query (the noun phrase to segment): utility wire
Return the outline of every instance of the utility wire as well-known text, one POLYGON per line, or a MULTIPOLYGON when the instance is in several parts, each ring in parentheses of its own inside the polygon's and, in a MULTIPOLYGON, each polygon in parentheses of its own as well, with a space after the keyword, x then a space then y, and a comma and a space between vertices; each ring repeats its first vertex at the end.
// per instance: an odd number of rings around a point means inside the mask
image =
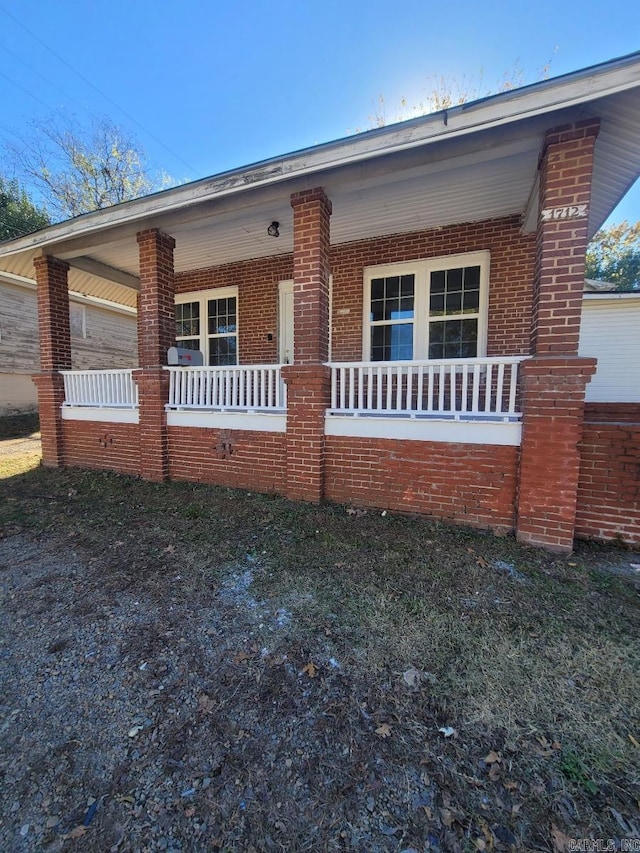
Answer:
POLYGON ((0 10, 8 17, 12 20, 62 63, 82 80, 86 84, 118 110, 145 133, 191 171, 194 175, 197 171, 181 157, 181 156, 171 149, 136 119, 121 107, 111 98, 103 92, 66 60, 48 45, 38 36, 19 20, 2 6, 0 6, 0 10))

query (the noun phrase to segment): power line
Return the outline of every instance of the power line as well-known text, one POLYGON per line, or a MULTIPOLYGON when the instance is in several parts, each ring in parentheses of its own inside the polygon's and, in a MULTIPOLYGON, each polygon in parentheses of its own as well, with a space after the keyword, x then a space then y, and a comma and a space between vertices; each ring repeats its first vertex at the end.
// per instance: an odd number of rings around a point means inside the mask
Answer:
POLYGON ((197 171, 181 157, 181 156, 171 149, 136 119, 120 106, 111 98, 103 92, 66 60, 55 51, 18 19, 4 8, 0 5, 0 10, 39 43, 43 47, 48 51, 82 80, 86 84, 118 110, 145 133, 191 171, 194 175, 197 171))
POLYGON ((0 76, 4 77, 7 81, 11 83, 31 97, 33 98, 46 108, 48 111, 50 108, 48 104, 47 104, 40 98, 21 84, 17 82, 7 75, 4 72, 0 71, 0 76))

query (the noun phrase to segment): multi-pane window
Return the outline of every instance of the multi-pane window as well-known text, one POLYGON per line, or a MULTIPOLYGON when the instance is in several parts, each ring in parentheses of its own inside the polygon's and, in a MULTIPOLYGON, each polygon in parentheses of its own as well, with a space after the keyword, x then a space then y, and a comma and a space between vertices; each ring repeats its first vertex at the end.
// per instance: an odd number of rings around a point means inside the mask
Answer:
POLYGON ((182 347, 202 351, 204 363, 210 365, 237 365, 237 291, 234 287, 217 290, 179 296, 176 301, 176 343, 182 347))
POLYGON ((486 354, 487 299, 489 252, 480 252, 367 269, 365 273, 365 311, 364 359, 375 361, 397 361, 402 360, 472 358, 486 354))

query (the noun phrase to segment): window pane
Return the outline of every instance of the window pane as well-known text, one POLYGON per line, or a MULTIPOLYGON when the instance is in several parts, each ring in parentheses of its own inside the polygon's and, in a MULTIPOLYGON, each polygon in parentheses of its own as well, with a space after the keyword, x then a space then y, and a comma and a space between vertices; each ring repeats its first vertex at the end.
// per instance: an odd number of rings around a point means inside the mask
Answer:
POLYGON ((430 285, 432 294, 437 293, 444 293, 445 287, 445 271, 436 271, 431 273, 431 283, 430 285))
POLYGON ((479 288, 480 282, 480 266, 475 266, 473 267, 468 267, 464 268, 464 282, 465 290, 470 289, 479 288))
POLYGON ((371 300, 380 300, 384 299, 384 279, 382 278, 372 279, 371 286, 371 300))
POLYGON ((446 296, 446 314, 448 315, 460 313, 462 308, 462 291, 456 292, 448 292, 446 296))
POLYGON ((370 317, 371 321, 379 321, 384 319, 384 307, 385 305, 384 300, 372 300, 370 317))
POLYGON ((209 365, 235 365, 237 362, 237 342, 235 337, 222 337, 220 338, 211 338, 209 341, 209 365))
POLYGON ((463 272, 463 268, 455 268, 447 271, 446 287, 448 292, 455 291, 460 291, 462 288, 463 272))
POLYGON ((469 291, 465 289, 463 300, 463 313, 476 313, 479 309, 479 290, 471 290, 469 291))
POLYGON ((399 297, 400 278, 397 276, 394 276, 386 278, 385 295, 387 299, 393 299, 399 297))
POLYGON ((407 324, 387 325, 374 327, 371 331, 371 360, 376 361, 385 361, 408 360, 413 359, 413 324, 407 324))
POLYGON ((430 298, 430 311, 431 315, 442 315, 444 312, 444 294, 434 294, 432 291, 430 298))

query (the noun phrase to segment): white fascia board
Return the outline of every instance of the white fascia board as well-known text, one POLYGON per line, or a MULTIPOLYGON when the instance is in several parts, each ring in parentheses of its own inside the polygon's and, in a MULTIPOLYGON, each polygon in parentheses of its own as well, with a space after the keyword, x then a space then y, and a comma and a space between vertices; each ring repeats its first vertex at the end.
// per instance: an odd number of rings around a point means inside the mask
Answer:
POLYGON ((38 248, 90 233, 150 219, 203 202, 310 175, 327 169, 331 169, 492 128, 582 104, 640 86, 640 52, 594 67, 421 117, 261 162, 78 217, 0 245, 0 257, 38 248))

